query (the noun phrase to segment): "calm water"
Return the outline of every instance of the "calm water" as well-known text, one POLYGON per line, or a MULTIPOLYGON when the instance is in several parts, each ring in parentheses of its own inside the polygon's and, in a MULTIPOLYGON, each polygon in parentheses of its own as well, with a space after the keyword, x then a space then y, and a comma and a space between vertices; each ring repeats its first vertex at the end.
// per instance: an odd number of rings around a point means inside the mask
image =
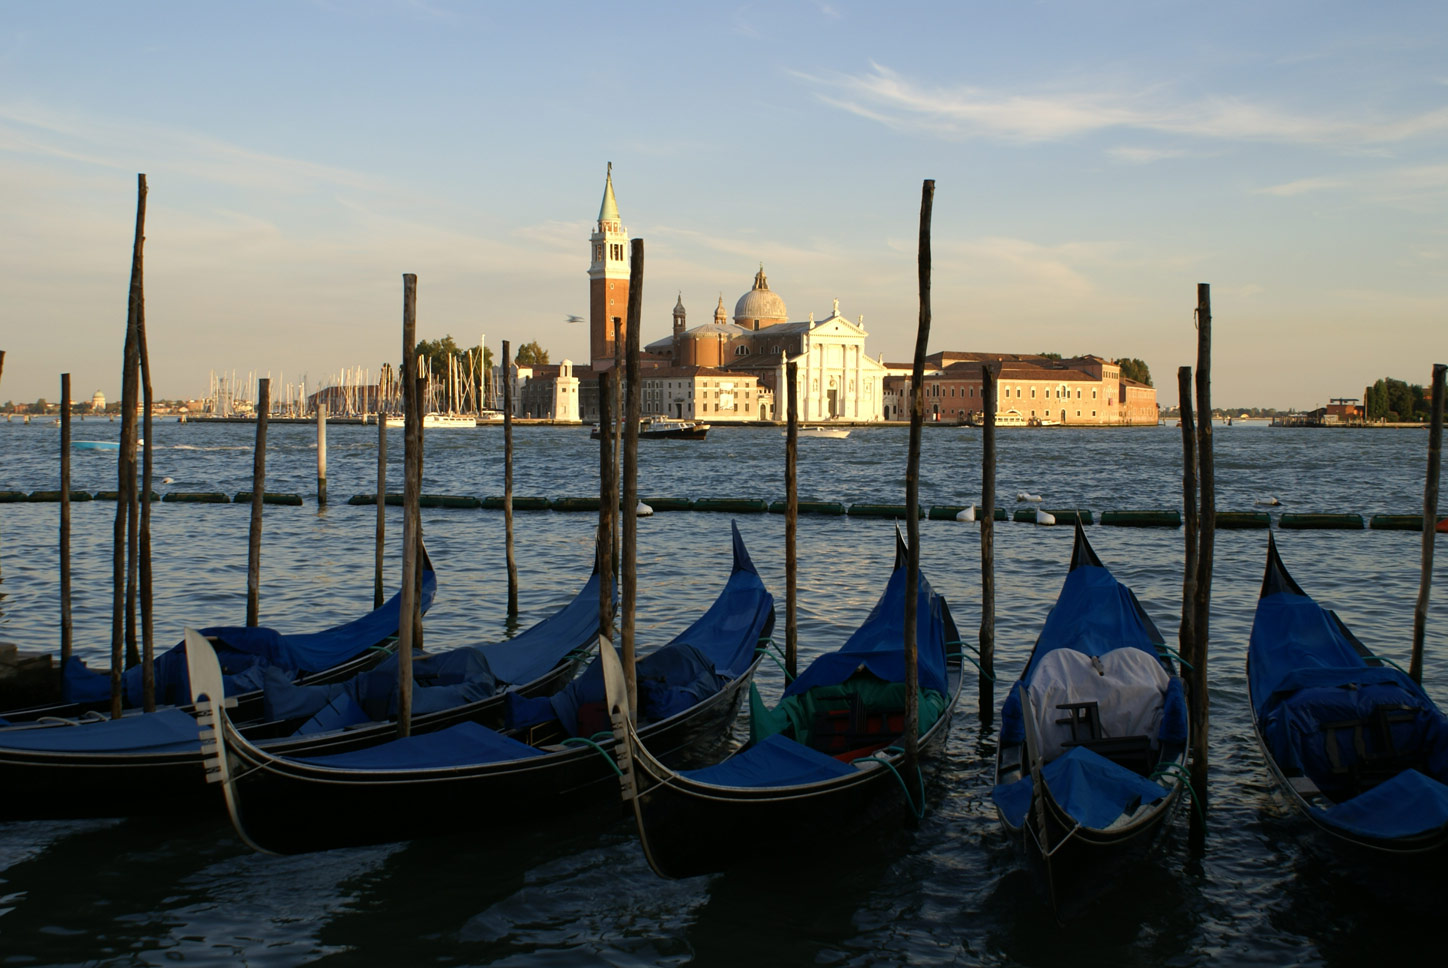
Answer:
MULTIPOLYGON (((648 871, 629 826, 608 816, 580 818, 562 828, 464 831, 439 839, 281 859, 250 853, 219 818, 181 824, 123 821, 0 824, 0 965, 91 964, 742 964, 973 964, 1032 965, 1351 964, 1442 950, 1435 915, 1448 895, 1435 877, 1394 888, 1360 882, 1321 856, 1268 782, 1247 721, 1243 659, 1266 548, 1263 532, 1224 532, 1217 539, 1212 618, 1212 819, 1206 854, 1190 856, 1183 815, 1155 858, 1091 920, 1061 928, 1047 915, 996 824, 987 793, 994 734, 979 727, 970 685, 922 824, 883 829, 804 865, 784 856, 755 870, 668 883, 648 871)), ((1219 507, 1244 510, 1271 494, 1292 511, 1413 513, 1421 509, 1426 432, 1293 430, 1241 425, 1216 431, 1219 507)), ((370 607, 374 509, 343 504, 349 494, 376 490, 375 427, 329 427, 329 508, 266 508, 261 608, 264 623, 301 630, 348 619, 370 607)), ((1006 504, 1021 490, 1044 495, 1047 508, 1148 509, 1180 506, 1180 432, 1175 429, 1003 431, 998 490, 1006 504)), ((1416 532, 1285 532, 1280 548, 1295 577, 1374 648, 1406 661, 1417 589, 1419 536, 1416 532)), ((153 515, 159 642, 169 646, 185 624, 240 623, 244 616, 248 507, 158 504, 153 515)), ((808 654, 833 648, 873 604, 892 558, 890 521, 804 517, 800 520, 800 646, 808 654)), ((426 631, 431 649, 498 638, 505 634, 502 513, 424 510, 425 535, 442 577, 426 631)), ((727 515, 662 513, 640 522, 640 639, 662 643, 712 599, 729 567, 727 515)), ((643 495, 782 498, 783 440, 777 430, 718 431, 705 442, 652 442, 641 447, 643 495)), ((0 504, 0 637, 30 649, 57 648, 57 504, 0 504)), ((1004 680, 1018 672, 1065 574, 1071 531, 1010 524, 997 528, 998 666, 1004 680)), ((801 440, 801 499, 903 503, 906 432, 881 427, 845 440, 801 440)), ((517 515, 523 622, 534 622, 571 597, 589 569, 591 516, 542 512, 517 515)), ((157 490, 249 490, 252 427, 158 424, 157 490)), ((1181 530, 1093 528, 1088 533, 1101 558, 1136 591, 1170 642, 1180 613, 1181 530)), ((111 503, 73 505, 77 649, 98 661, 108 649, 111 503)), ((516 494, 596 494, 597 456, 584 428, 518 429, 516 494)), ((979 532, 952 522, 922 522, 923 566, 970 639, 979 621, 979 532)), ((502 493, 501 430, 430 433, 424 490, 481 495, 502 493)), ((975 431, 931 427, 925 437, 922 504, 978 501, 980 438, 975 431)), ((0 423, 0 489, 55 489, 57 427, 0 423)), ((315 492, 315 433, 310 427, 273 426, 268 444, 268 491, 315 492)), ((1439 544, 1425 681, 1441 702, 1448 668, 1448 544, 1439 544)), ((738 521, 767 585, 783 597, 783 517, 745 514, 738 521)), ((75 453, 76 488, 114 489, 114 454, 75 453)), ((75 425, 75 439, 116 439, 118 425, 89 421, 75 425)), ((401 431, 391 431, 392 485, 400 490, 401 431)), ((766 697, 781 689, 778 670, 762 671, 766 697)), ((389 537, 394 553, 401 521, 390 508, 389 537)), ((425 829, 425 813, 402 821, 425 829)))

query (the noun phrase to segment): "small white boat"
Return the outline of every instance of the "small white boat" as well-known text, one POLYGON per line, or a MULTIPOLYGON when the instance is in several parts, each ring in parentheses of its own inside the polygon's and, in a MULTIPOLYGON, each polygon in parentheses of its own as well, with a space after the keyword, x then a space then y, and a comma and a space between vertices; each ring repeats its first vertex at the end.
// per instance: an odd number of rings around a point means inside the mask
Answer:
POLYGON ((1007 411, 997 411, 995 418, 995 426, 1000 427, 1011 426, 1022 427, 1027 426, 1027 420, 1017 409, 1011 409, 1007 411))
MULTIPOLYGON (((465 428, 473 428, 477 426, 477 421, 475 417, 465 415, 431 412, 423 415, 423 430, 434 429, 465 428)), ((386 427, 391 428, 405 428, 405 417, 401 415, 389 415, 386 419, 386 427)))
MULTIPOLYGON (((800 426, 797 430, 798 437, 806 437, 839 439, 848 438, 851 429, 847 428, 820 426, 800 426)), ((788 433, 787 429, 782 431, 782 435, 787 437, 788 433)))

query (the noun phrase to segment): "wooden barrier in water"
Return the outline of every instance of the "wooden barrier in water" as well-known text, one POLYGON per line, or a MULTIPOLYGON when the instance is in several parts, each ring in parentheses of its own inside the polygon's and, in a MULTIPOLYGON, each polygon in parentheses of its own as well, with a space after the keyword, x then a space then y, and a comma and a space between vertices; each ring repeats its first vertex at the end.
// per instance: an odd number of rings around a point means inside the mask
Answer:
POLYGON ((1333 513, 1283 513, 1278 520, 1278 528, 1285 530, 1313 529, 1318 530, 1361 530, 1365 527, 1362 515, 1353 513, 1349 514, 1333 513))
MULTIPOLYGON (((262 503, 267 505, 288 506, 302 506, 304 502, 302 495, 293 493, 269 492, 262 492, 262 503)), ((232 498, 232 503, 241 504, 251 503, 253 499, 253 491, 238 491, 232 498)))
POLYGON ((218 492, 167 492, 162 498, 163 503, 218 504, 225 504, 232 502, 226 494, 218 492))
MULTIPOLYGON (((906 519, 909 514, 906 505, 882 504, 869 504, 861 503, 849 505, 848 515, 854 517, 866 517, 881 518, 906 519)), ((924 517, 924 508, 917 508, 917 517, 924 517)))
POLYGON ((762 499, 730 498, 701 498, 693 501, 693 510, 700 511, 738 513, 766 513, 770 510, 768 502, 762 499))
MULTIPOLYGON (((22 500, 35 503, 52 502, 60 502, 65 492, 58 490, 38 490, 22 496, 22 500)), ((69 500, 73 502, 86 502, 94 499, 89 492, 71 489, 68 493, 69 500)))
MULTIPOLYGON (((1056 525, 1072 526, 1079 522, 1083 525, 1094 525, 1094 519, 1092 511, 1084 509, 1047 509, 1043 508, 1039 510, 1052 516, 1055 520, 1056 525)), ((1015 511, 1013 517, 1014 521, 1021 523, 1037 523, 1037 508, 1022 508, 1015 511)))
POLYGON ((1182 523, 1181 511, 1175 510, 1124 510, 1103 512, 1101 516, 1101 525, 1106 526, 1137 527, 1180 527, 1182 523))
MULTIPOLYGON (((843 503, 824 501, 797 501, 797 514, 840 516, 847 514, 847 507, 843 503)), ((769 504, 769 512, 775 514, 786 514, 788 501, 774 501, 769 504)))

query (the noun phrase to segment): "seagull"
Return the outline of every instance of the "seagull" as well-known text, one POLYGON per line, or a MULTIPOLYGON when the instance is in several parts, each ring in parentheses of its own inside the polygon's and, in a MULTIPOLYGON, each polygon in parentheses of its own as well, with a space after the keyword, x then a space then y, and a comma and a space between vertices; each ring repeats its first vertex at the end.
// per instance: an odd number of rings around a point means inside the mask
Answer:
POLYGON ((169 484, 173 483, 174 478, 170 477, 164 477, 161 483, 165 484, 169 484))
POLYGON ((567 314, 565 318, 565 323, 572 324, 582 323, 585 320, 580 316, 573 314, 567 314))

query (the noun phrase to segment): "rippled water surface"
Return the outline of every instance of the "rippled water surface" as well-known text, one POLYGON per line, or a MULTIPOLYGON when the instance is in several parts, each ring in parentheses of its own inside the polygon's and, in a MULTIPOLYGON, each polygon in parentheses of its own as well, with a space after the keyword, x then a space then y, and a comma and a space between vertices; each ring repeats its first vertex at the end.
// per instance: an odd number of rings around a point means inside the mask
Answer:
MULTIPOLYGON (((981 728, 969 684, 945 758, 930 783, 929 811, 922 823, 877 829, 822 858, 779 857, 748 871, 670 882, 650 873, 629 826, 610 813, 548 828, 479 829, 381 847, 276 859, 244 849, 223 819, 0 824, 0 964, 671 964, 1346 965, 1442 952, 1436 917, 1448 895, 1438 870, 1396 882, 1341 868, 1288 812, 1269 784, 1247 719, 1243 659, 1266 548, 1263 531, 1218 533, 1211 622, 1212 820, 1205 854, 1189 853, 1183 814, 1157 854, 1088 919, 1062 927, 1051 919, 996 825, 987 790, 995 733, 981 728)), ((298 631, 349 619, 370 607, 375 508, 346 506, 349 494, 376 491, 376 428, 333 425, 328 430, 329 508, 316 509, 315 429, 273 425, 267 447, 267 490, 307 494, 305 507, 267 507, 260 610, 265 624, 298 631)), ((1241 424, 1215 432, 1219 508, 1248 510, 1271 494, 1289 511, 1412 513, 1421 510, 1426 432, 1285 430, 1241 424)), ((1022 490, 1045 496, 1045 506, 1112 510, 1180 507, 1180 431, 1173 429, 1002 431, 998 483, 1004 504, 1022 490)), ((1418 585, 1420 535, 1406 531, 1283 532, 1280 549, 1298 581, 1380 652, 1406 660, 1418 585)), ((161 504, 153 512, 158 644, 172 644, 185 624, 239 623, 244 619, 248 506, 161 504)), ((892 559, 891 521, 802 517, 800 525, 800 645, 806 655, 836 647, 877 598, 892 559)), ((426 619, 429 649, 501 638, 505 634, 502 512, 425 509, 423 529, 440 573, 438 602, 426 619)), ((640 644, 663 643, 713 599, 729 568, 727 515, 665 512, 639 522, 640 644)), ((783 441, 777 429, 716 430, 707 441, 641 444, 642 495, 783 498, 783 441)), ((0 638, 34 651, 58 647, 57 504, 0 504, 0 638)), ((1017 674, 1065 575, 1071 531, 1010 523, 996 528, 998 669, 1006 680, 1017 674)), ((906 431, 879 427, 839 440, 801 440, 801 499, 903 503, 906 431)), ((522 621, 528 625, 569 599, 589 570, 591 515, 519 512, 517 519, 522 621)), ((233 492, 251 487, 253 427, 166 423, 155 427, 157 490, 233 492)), ((1173 641, 1180 613, 1182 531, 1092 527, 1091 543, 1173 641)), ((109 650, 111 503, 73 505, 76 648, 98 664, 109 650)), ((555 496, 596 494, 598 454, 582 428, 518 428, 516 494, 555 496)), ((502 493, 502 431, 491 428, 428 435, 425 492, 482 495, 502 493)), ((969 639, 979 622, 979 539, 975 526, 922 522, 922 564, 969 639)), ((935 427, 925 433, 921 503, 962 504, 980 499, 980 438, 974 430, 935 427)), ((57 427, 0 423, 0 489, 31 491, 58 487, 57 427)), ((1448 545, 1439 542, 1425 681, 1440 702, 1448 669, 1448 545)), ((783 517, 741 514, 743 536, 783 612, 783 517)), ((73 486, 91 491, 115 488, 114 453, 75 452, 73 486)), ((389 509, 388 582, 397 580, 400 518, 389 509)), ((75 439, 116 439, 118 424, 78 422, 75 439)), ((408 831, 428 830, 427 812, 375 820, 408 831)), ((400 491, 401 431, 391 431, 392 487, 400 491)), ((766 668, 760 688, 776 697, 781 677, 766 668)))

